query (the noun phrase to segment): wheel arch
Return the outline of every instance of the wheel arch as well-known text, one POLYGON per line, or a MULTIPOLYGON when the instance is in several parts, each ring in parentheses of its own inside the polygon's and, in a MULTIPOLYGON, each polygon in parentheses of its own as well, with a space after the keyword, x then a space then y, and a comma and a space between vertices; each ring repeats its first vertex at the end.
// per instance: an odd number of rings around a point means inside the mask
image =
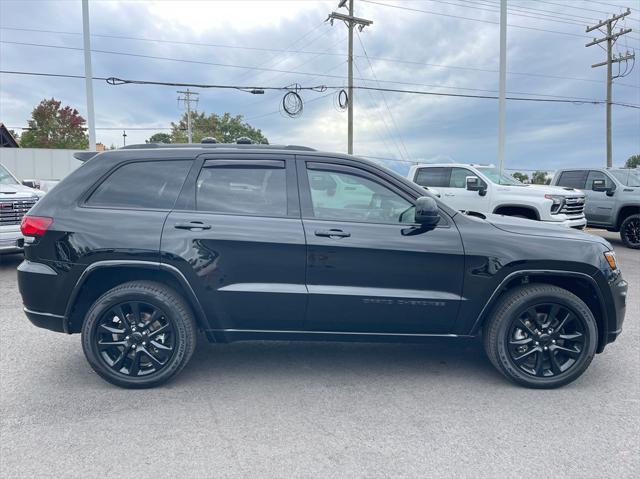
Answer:
POLYGON ((640 205, 626 205, 621 207, 618 213, 616 223, 616 227, 619 229, 626 218, 632 215, 636 214, 640 214, 640 205))
POLYGON ((200 329, 207 330, 209 326, 203 309, 195 293, 182 273, 176 268, 170 265, 155 262, 127 260, 110 260, 94 262, 86 268, 76 283, 68 301, 65 313, 67 332, 72 333, 80 332, 86 313, 95 300, 106 291, 118 285, 129 281, 140 280, 154 281, 168 286, 175 290, 182 295, 192 309, 196 323, 200 329))
POLYGON ((519 213, 524 214, 530 217, 531 219, 539 221, 540 217, 539 211, 534 207, 526 205, 518 204, 500 204, 493 209, 493 214, 501 214, 507 216, 512 216, 519 213))
POLYGON ((472 335, 476 335, 490 317, 500 298, 513 288, 523 284, 551 284, 567 290, 579 297, 589 308, 596 319, 598 334, 598 340, 597 353, 602 352, 607 343, 608 317, 604 299, 594 278, 585 273, 569 271, 548 270, 524 270, 510 273, 492 293, 489 300, 477 318, 470 333, 472 335))

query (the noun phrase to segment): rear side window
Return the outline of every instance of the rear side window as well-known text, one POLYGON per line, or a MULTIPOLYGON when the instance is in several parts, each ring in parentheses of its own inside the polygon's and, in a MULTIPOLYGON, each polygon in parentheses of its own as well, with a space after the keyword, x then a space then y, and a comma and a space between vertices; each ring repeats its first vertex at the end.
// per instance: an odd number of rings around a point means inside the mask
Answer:
POLYGON ((270 162, 281 163, 283 167, 262 166, 258 165, 206 167, 202 169, 197 182, 196 199, 197 210, 210 212, 270 216, 287 216, 286 172, 283 162, 270 162))
POLYGON ((424 187, 449 187, 451 171, 451 168, 441 167, 435 167, 431 168, 424 168, 418 169, 415 180, 416 183, 424 187))
POLYGON ((192 164, 191 160, 183 161, 143 161, 124 164, 108 176, 91 195, 87 201, 87 205, 149 209, 172 209, 192 164))
POLYGON ((561 173, 557 184, 560 186, 573 188, 584 189, 585 187, 588 171, 586 170, 580 170, 576 171, 566 171, 561 173))

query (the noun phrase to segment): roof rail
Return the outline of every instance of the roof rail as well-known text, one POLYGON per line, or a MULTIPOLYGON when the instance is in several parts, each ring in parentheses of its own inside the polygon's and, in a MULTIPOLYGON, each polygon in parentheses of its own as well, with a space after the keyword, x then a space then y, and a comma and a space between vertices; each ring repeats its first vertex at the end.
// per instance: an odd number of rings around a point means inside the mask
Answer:
POLYGON ((287 150, 310 151, 317 151, 313 148, 297 145, 279 145, 257 144, 220 143, 180 143, 176 144, 156 143, 146 143, 144 144, 133 144, 124 146, 118 149, 145 149, 168 148, 172 149, 187 148, 218 149, 232 148, 235 149, 268 149, 287 150))

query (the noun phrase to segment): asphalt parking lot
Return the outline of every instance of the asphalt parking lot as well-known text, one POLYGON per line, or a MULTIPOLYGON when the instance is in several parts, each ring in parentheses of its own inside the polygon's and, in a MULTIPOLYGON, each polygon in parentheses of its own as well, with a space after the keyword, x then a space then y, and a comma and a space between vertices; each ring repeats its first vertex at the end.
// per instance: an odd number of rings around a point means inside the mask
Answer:
POLYGON ((624 248, 615 233, 597 232, 613 243, 631 292, 623 335, 594 361, 583 377, 566 387, 550 391, 527 390, 510 384, 493 369, 478 342, 433 341, 427 344, 363 344, 263 342, 210 345, 202 340, 188 368, 169 385, 155 390, 129 391, 109 385, 94 374, 84 359, 79 336, 68 336, 34 328, 23 315, 14 271, 22 258, 15 255, 0 258, 0 477, 420 477, 638 477, 640 470, 640 252, 624 248))

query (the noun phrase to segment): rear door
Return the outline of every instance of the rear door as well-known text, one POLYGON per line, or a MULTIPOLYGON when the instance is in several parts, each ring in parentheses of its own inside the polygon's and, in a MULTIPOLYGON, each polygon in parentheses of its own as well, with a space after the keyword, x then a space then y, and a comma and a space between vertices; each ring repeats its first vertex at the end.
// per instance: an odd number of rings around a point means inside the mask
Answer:
POLYGON ((416 228, 413 219, 415 198, 389 179, 352 163, 335 163, 332 159, 320 160, 314 157, 298 163, 298 170, 304 226, 307 239, 307 286, 309 291, 308 328, 318 331, 365 333, 399 333, 408 334, 447 333, 453 330, 461 297, 464 256, 459 232, 449 217, 443 212, 440 226, 427 231, 416 228))
POLYGON ((293 156, 272 154, 231 154, 224 157, 201 157, 202 168, 186 184, 178 204, 166 220, 162 241, 163 261, 169 262, 182 270, 196 290, 213 329, 270 330, 299 330, 303 326, 306 302, 305 271, 305 240, 300 214, 293 156))

